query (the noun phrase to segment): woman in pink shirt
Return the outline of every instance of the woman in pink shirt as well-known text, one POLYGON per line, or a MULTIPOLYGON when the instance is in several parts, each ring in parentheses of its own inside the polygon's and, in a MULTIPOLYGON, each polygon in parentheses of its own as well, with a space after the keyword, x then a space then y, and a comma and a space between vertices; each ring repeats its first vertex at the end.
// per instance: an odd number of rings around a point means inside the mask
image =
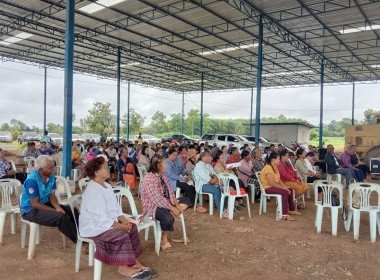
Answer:
POLYGON ((96 154, 93 152, 94 144, 89 144, 87 148, 87 154, 86 156, 87 162, 96 157, 96 154))

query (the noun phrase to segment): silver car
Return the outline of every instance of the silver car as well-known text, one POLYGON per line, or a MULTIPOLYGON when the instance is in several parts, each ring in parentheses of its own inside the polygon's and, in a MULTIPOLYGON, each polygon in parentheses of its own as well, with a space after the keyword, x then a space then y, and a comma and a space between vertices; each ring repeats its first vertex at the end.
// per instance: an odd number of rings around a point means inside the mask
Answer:
POLYGON ((0 131, 0 142, 12 142, 12 134, 10 132, 4 131, 0 131))
POLYGON ((245 144, 249 144, 248 145, 251 150, 254 148, 254 145, 245 138, 242 136, 234 134, 206 134, 201 137, 201 138, 199 142, 202 143, 208 142, 209 145, 213 145, 215 142, 220 149, 223 146, 229 147, 227 146, 231 143, 240 150, 245 144))

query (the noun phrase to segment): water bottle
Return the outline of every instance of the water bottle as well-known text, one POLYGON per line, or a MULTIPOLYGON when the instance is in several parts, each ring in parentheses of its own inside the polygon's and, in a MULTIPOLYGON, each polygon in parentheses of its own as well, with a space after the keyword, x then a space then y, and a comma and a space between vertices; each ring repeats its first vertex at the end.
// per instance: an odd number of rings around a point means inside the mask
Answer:
POLYGON ((282 217, 281 216, 281 211, 279 207, 277 207, 276 212, 276 221, 280 221, 282 217))

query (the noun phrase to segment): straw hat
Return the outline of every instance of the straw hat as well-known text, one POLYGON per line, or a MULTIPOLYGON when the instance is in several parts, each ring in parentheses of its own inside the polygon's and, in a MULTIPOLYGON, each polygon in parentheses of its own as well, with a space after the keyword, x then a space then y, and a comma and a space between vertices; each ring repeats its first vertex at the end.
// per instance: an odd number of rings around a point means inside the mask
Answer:
POLYGON ((188 157, 189 159, 195 157, 196 155, 196 150, 194 149, 189 149, 188 152, 188 157))

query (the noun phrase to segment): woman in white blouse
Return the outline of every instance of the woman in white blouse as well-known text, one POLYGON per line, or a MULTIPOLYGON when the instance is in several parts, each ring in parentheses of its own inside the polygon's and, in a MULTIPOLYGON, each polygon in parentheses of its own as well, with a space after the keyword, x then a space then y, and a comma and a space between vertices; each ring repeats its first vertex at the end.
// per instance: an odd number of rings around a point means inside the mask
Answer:
POLYGON ((137 228, 137 221, 128 215, 124 215, 111 186, 105 180, 109 179, 110 173, 106 160, 102 157, 96 157, 88 162, 85 167, 87 174, 91 179, 82 197, 82 202, 79 219, 79 230, 81 236, 92 239, 95 243, 96 249, 95 254, 95 258, 106 264, 118 266, 118 271, 128 279, 148 279, 157 274, 149 268, 142 265, 137 259, 141 255, 142 250, 137 228))

